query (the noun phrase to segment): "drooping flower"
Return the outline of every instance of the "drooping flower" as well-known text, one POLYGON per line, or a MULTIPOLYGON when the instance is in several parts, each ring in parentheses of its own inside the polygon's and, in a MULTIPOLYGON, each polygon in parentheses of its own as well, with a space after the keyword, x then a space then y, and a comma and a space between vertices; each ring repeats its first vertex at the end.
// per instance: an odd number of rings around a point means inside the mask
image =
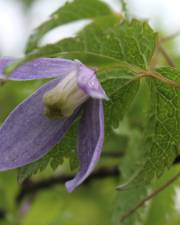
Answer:
POLYGON ((3 171, 24 166, 41 158, 51 150, 53 146, 60 142, 78 115, 81 116, 79 127, 77 145, 77 152, 80 163, 80 169, 74 178, 66 183, 67 190, 71 192, 87 178, 94 168, 99 158, 103 146, 104 136, 104 116, 102 99, 108 99, 96 76, 95 72, 78 61, 50 58, 39 58, 25 64, 18 68, 7 78, 3 73, 4 68, 15 60, 8 58, 2 58, 0 61, 0 80, 16 80, 21 81, 48 78, 56 78, 48 82, 35 92, 28 98, 16 107, 10 114, 0 129, 0 170, 3 171))

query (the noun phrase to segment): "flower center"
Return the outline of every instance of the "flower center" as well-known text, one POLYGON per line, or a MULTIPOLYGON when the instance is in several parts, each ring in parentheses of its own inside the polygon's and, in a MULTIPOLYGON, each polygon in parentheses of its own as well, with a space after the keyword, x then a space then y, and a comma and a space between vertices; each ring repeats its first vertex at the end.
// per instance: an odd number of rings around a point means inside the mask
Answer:
POLYGON ((81 89, 79 87, 77 83, 77 76, 79 71, 76 68, 75 70, 71 72, 51 90, 45 93, 43 97, 43 100, 45 108, 45 115, 50 118, 63 118, 71 116, 77 107, 79 106, 88 99, 88 95, 81 89))

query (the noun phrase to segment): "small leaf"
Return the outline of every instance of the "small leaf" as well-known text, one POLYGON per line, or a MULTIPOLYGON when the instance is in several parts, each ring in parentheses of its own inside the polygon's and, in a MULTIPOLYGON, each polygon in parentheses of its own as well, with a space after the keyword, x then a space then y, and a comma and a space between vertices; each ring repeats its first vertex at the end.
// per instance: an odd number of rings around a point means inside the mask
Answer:
POLYGON ((112 63, 116 63, 124 61, 132 65, 132 64, 142 68, 147 68, 155 49, 156 45, 156 35, 147 23, 136 20, 132 20, 131 22, 125 21, 121 24, 117 24, 117 18, 113 16, 96 19, 93 23, 89 25, 82 31, 79 34, 76 38, 68 38, 61 41, 57 43, 48 45, 38 49, 33 54, 29 56, 31 59, 35 57, 46 56, 52 56, 70 58, 77 58, 85 63, 96 65, 98 66, 100 62, 106 64, 108 61, 112 63))
POLYGON ((104 3, 98 0, 75 0, 71 2, 67 2, 64 6, 60 8, 51 15, 50 19, 39 26, 30 37, 28 42, 27 49, 27 53, 28 53, 36 48, 37 48, 38 44, 40 40, 46 33, 55 28, 61 25, 65 24, 82 19, 89 19, 94 20, 98 17, 101 17, 109 15, 113 15, 113 13, 109 7, 104 3))

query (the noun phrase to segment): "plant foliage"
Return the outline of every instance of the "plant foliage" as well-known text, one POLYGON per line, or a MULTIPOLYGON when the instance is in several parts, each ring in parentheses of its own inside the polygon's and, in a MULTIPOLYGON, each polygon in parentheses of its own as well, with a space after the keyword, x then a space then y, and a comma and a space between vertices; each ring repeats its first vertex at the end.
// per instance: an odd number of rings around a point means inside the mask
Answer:
MULTIPOLYGON (((123 184, 119 187, 127 190, 126 194, 120 193, 118 198, 118 206, 115 212, 120 216, 138 202, 147 192, 147 188, 151 181, 161 176, 165 170, 169 169, 176 157, 180 152, 180 90, 169 83, 158 78, 163 77, 176 82, 180 84, 180 70, 168 67, 156 68, 152 68, 152 58, 157 48, 157 33, 149 26, 148 22, 135 19, 128 21, 121 16, 114 13, 104 2, 96 0, 75 0, 67 3, 51 15, 50 19, 39 26, 30 37, 27 46, 25 58, 13 67, 7 69, 10 71, 20 64, 32 59, 43 56, 77 59, 96 69, 98 77, 111 101, 105 102, 105 128, 106 140, 112 135, 124 135, 128 137, 128 146, 126 150, 126 156, 123 160, 121 167, 123 174, 123 184), (42 37, 55 28, 76 21, 90 18, 91 22, 73 38, 66 38, 55 43, 42 46, 41 41, 42 37), (132 115, 132 108, 140 120, 141 129, 138 126, 134 127, 133 123, 134 115, 132 115), (140 113, 136 112, 136 104, 141 107, 140 113), (154 76, 145 76, 150 73, 157 75, 157 80, 154 76), (123 124, 126 123, 126 129, 123 134, 123 124), (144 95, 148 97, 144 100, 144 95), (119 123, 121 121, 127 121, 119 123)), ((76 136, 76 131, 77 127, 75 122, 74 126, 61 143, 56 146, 53 150, 42 159, 32 164, 20 169, 18 175, 20 182, 35 173, 44 169, 49 163, 53 169, 63 163, 64 158, 69 158, 72 169, 77 168, 78 162, 75 156, 76 136)), ((121 224, 127 224, 131 225, 135 224, 136 219, 133 217, 121 224)))

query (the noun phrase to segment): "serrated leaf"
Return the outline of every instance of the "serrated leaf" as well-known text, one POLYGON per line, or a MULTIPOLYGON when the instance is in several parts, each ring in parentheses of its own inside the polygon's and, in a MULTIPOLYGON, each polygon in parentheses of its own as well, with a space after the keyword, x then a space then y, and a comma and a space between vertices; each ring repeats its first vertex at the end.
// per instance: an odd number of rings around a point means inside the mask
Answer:
POLYGON ((79 34, 76 38, 71 38, 65 39, 57 43, 48 45, 38 49, 32 54, 26 57, 30 59, 37 57, 44 56, 52 56, 70 58, 77 58, 81 60, 85 63, 93 65, 105 64, 108 62, 119 63, 123 61, 136 66, 143 68, 147 68, 155 49, 156 45, 156 34, 150 27, 146 22, 135 20, 130 21, 132 22, 125 21, 122 23, 117 24, 117 18, 113 16, 96 19, 93 23, 89 25, 82 31, 79 34))
MULTIPOLYGON (((180 151, 180 99, 180 90, 156 80, 148 80, 151 95, 150 102, 149 115, 149 119, 146 130, 143 145, 144 149, 144 153, 143 157, 144 165, 137 171, 135 176, 130 179, 128 183, 123 187, 128 188, 133 188, 136 186, 140 186, 145 184, 149 184, 154 178, 162 175, 166 169, 170 168, 173 162, 180 151)), ((156 71, 166 77, 177 82, 180 82, 180 71, 172 68, 161 68, 156 71)))
MULTIPOLYGON (((148 175, 150 170, 153 174, 155 172, 153 167, 150 167, 149 170, 145 172, 144 161, 147 162, 146 159, 152 155, 147 155, 143 138, 143 128, 139 129, 131 127, 126 125, 125 127, 122 123, 118 129, 120 135, 129 135, 129 143, 128 148, 125 156, 120 163, 120 167, 122 175, 123 182, 129 181, 128 185, 125 186, 125 190, 118 193, 116 200, 117 203, 113 218, 113 224, 131 225, 138 224, 144 224, 143 221, 145 221, 147 213, 148 205, 139 209, 133 214, 129 216, 124 220, 120 222, 121 219, 140 202, 147 196, 147 190, 151 187, 148 185, 144 185, 143 180, 146 175, 147 182, 145 184, 149 184, 151 180, 147 181, 152 178, 148 175), (132 179, 132 175, 135 173, 137 175, 137 171, 139 171, 139 168, 142 168, 143 174, 140 173, 132 179)), ((136 102, 142 102, 139 106, 142 112, 140 113, 141 117, 143 112, 146 112, 148 106, 148 102, 153 102, 157 100, 153 96, 154 91, 152 90, 148 94, 148 89, 149 81, 148 84, 144 81, 141 86, 141 88, 135 101, 136 102), (144 101, 142 98, 143 95, 144 101), (146 96, 144 99, 144 95, 146 96)), ((166 76, 165 71, 167 72, 169 78, 174 79, 178 75, 170 76, 169 69, 174 73, 173 69, 168 68, 168 70, 158 70, 162 75, 166 76)), ((152 80, 157 84, 156 88, 162 85, 160 82, 152 80)), ((129 124, 131 120, 129 119, 125 122, 129 124)), ((154 162, 159 159, 153 159, 151 160, 154 162)), ((151 125, 152 121, 149 121, 149 125, 151 125)), ((161 106, 158 106, 161 110, 161 106)), ((133 112, 135 110, 133 107, 133 112)), ((153 112, 150 110, 151 114, 153 112)), ((149 134, 147 130, 147 135, 149 134)), ((153 144, 151 140, 150 143, 153 144)))
POLYGON ((27 49, 27 53, 37 48, 39 42, 43 35, 44 35, 51 30, 61 25, 65 24, 82 19, 89 19, 94 20, 98 17, 101 17, 109 15, 113 15, 113 13, 111 9, 106 4, 101 1, 97 0, 75 0, 71 2, 66 2, 64 6, 60 8, 51 15, 50 19, 39 26, 30 37, 28 42, 27 49))
POLYGON ((116 68, 111 68, 107 69, 102 72, 98 73, 98 75, 101 81, 102 85, 106 92, 110 100, 104 103, 105 113, 105 132, 106 136, 108 136, 112 133, 113 129, 114 128, 115 128, 119 125, 119 121, 122 120, 129 107, 133 101, 139 88, 139 81, 136 76, 136 73, 128 68, 129 67, 120 67, 116 68))

